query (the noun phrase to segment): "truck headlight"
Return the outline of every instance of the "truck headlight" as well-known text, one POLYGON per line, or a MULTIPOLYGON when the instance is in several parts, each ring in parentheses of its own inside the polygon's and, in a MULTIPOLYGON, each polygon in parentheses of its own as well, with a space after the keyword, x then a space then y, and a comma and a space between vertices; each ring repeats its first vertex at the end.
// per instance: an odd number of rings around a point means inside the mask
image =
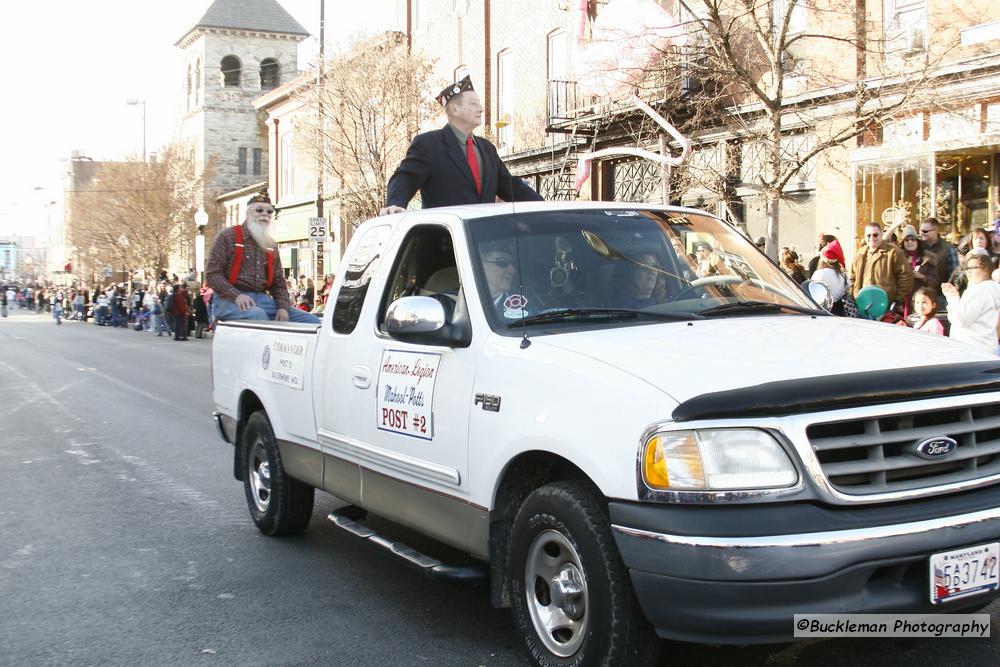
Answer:
POLYGON ((794 465, 780 444, 769 433, 754 429, 710 429, 657 433, 647 440, 644 447, 642 471, 645 483, 652 489, 682 491, 782 488, 794 485, 799 478, 794 465))

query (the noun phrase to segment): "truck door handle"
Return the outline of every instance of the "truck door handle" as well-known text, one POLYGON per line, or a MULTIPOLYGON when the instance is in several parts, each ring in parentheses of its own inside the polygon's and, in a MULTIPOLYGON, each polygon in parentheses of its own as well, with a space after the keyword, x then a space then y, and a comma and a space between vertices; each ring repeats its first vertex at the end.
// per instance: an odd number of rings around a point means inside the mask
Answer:
POLYGON ((371 372, 369 368, 363 365, 357 364, 352 369, 352 379, 354 386, 355 386, 361 389, 368 389, 371 383, 371 372))

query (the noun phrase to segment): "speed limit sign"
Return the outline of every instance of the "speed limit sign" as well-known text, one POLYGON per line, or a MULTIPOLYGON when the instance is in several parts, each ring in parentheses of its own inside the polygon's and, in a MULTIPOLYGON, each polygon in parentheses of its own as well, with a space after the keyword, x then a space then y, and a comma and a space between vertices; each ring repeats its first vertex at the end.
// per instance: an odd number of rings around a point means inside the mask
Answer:
POLYGON ((310 239, 319 242, 323 242, 326 238, 326 218, 315 217, 310 219, 309 224, 309 235, 310 239))

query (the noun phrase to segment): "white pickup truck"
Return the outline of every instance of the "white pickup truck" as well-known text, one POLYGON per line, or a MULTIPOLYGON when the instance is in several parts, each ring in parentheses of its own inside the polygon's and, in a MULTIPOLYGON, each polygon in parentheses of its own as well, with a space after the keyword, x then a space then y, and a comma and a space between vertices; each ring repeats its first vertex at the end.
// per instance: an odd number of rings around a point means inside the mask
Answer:
POLYGON ((235 446, 234 475, 244 483, 250 512, 259 529, 270 536, 300 532, 308 525, 317 488, 354 505, 329 517, 336 524, 441 577, 470 577, 478 568, 444 563, 377 533, 361 521, 369 512, 470 554, 490 581, 492 604, 511 607, 520 641, 536 664, 633 664, 654 659, 659 637, 710 643, 775 642, 792 638, 794 613, 948 612, 983 607, 997 596, 1000 531, 1000 360, 954 341, 888 324, 832 317, 732 227, 700 210, 595 202, 479 205, 413 212, 372 220, 359 227, 345 255, 322 324, 220 322, 213 346, 213 395, 220 436, 235 446))

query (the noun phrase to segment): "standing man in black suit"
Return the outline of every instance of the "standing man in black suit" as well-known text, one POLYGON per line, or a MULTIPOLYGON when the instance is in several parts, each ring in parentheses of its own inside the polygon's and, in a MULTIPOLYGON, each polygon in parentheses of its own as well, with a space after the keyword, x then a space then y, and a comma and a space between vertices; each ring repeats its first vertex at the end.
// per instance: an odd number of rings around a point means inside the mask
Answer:
POLYGON ((444 107, 449 123, 441 129, 429 131, 414 138, 405 157, 389 180, 386 206, 380 215, 404 212, 409 201, 417 191, 421 192, 423 208, 428 208, 462 204, 491 203, 498 197, 506 201, 526 201, 543 199, 518 177, 512 177, 499 157, 495 146, 484 138, 473 136, 473 131, 482 124, 483 108, 478 95, 473 89, 470 78, 466 76, 440 93, 437 99, 444 107))

